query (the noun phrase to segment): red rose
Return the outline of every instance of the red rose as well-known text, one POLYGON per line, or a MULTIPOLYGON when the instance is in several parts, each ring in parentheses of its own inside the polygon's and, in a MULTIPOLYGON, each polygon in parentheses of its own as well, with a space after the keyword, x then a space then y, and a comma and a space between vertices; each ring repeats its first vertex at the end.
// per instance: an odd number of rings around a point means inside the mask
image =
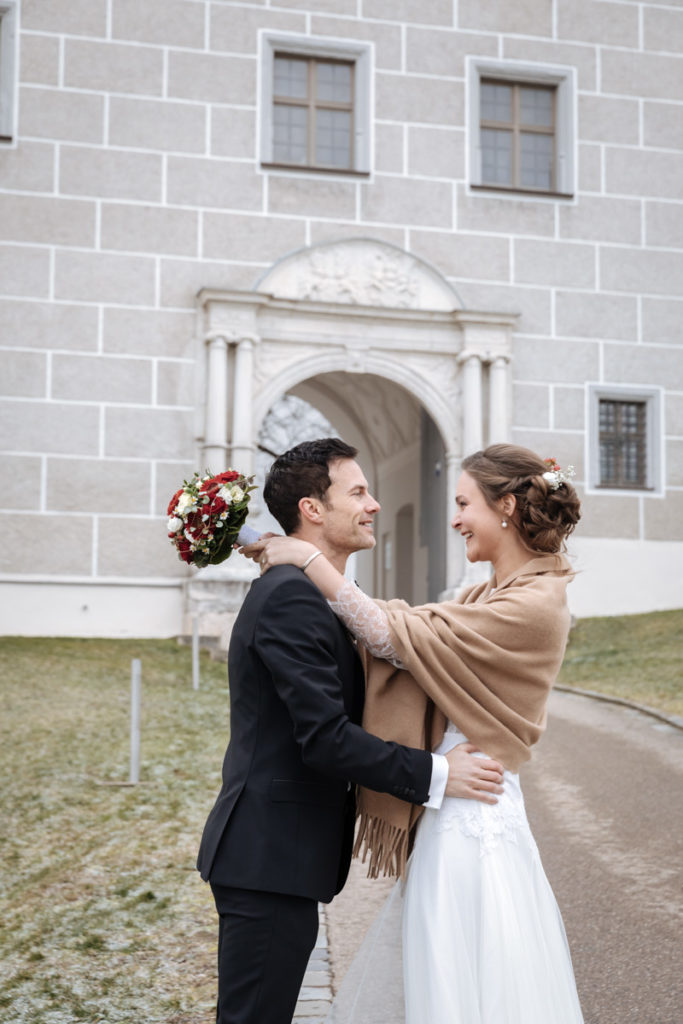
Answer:
POLYGON ((214 479, 223 483, 228 483, 233 481, 239 478, 240 474, 235 471, 227 471, 218 475, 214 479))
POLYGON ((170 516, 174 510, 177 503, 179 499, 183 492, 182 488, 175 493, 170 502, 168 506, 167 513, 170 516))

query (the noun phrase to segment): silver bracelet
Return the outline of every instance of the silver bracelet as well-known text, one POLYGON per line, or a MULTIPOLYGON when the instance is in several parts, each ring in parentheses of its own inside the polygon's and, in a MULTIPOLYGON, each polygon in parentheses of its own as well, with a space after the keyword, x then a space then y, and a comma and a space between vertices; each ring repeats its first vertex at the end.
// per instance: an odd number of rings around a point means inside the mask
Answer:
POLYGON ((300 567, 303 572, 317 556, 322 554, 322 551, 318 549, 308 556, 308 557, 300 567))

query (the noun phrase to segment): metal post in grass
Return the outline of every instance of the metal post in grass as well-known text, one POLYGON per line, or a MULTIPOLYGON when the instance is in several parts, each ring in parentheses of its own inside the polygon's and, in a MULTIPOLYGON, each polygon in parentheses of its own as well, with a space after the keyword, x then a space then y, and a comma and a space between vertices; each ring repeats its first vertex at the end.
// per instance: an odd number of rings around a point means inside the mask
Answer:
POLYGON ((131 721, 130 744, 130 765, 129 784, 135 784, 139 783, 140 741, 140 715, 141 693, 141 660, 135 657, 131 663, 131 721))
POLYGON ((199 687, 199 628, 198 615, 193 615, 192 640, 192 675, 193 689, 198 691, 199 687))

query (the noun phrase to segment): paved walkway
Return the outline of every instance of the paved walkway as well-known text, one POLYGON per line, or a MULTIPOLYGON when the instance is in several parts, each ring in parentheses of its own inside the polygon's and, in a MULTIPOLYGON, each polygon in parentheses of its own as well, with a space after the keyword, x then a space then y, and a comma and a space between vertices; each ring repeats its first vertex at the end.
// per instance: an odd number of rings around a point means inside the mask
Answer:
MULTIPOLYGON (((683 731, 627 707, 598 702, 579 695, 555 692, 551 699, 548 731, 522 775, 528 812, 546 870, 561 907, 569 939, 586 1024, 679 1024, 683 1019, 683 873, 683 731)), ((387 883, 366 882, 362 867, 355 864, 347 888, 329 907, 321 908, 321 930, 297 1008, 296 1024, 323 1024, 331 999, 386 894, 387 883)))

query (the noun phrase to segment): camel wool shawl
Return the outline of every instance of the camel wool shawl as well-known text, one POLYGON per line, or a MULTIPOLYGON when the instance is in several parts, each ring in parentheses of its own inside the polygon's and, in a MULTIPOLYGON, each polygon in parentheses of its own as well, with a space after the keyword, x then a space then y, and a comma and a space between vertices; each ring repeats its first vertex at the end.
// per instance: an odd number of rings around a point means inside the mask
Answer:
MULTIPOLYGON (((498 584, 495 578, 466 590, 455 600, 412 607, 401 601, 377 602, 387 614, 391 639, 401 670, 361 649, 366 675, 366 692, 363 728, 383 739, 432 751, 442 740, 448 719, 485 754, 501 762, 506 769, 516 773, 545 729, 547 699, 562 662, 570 625, 565 589, 574 573, 563 555, 537 555, 498 584)), ((368 875, 403 874, 410 847, 412 830, 423 809, 386 794, 360 788, 358 805, 359 825, 353 855, 370 856, 368 875)))

